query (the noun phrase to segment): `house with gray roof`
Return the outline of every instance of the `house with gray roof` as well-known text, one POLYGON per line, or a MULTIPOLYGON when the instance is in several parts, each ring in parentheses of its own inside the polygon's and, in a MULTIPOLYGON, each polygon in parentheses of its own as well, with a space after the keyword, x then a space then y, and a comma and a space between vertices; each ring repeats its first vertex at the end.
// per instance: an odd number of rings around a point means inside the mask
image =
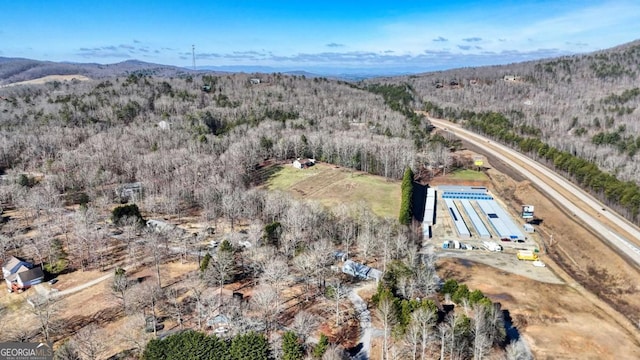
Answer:
POLYGON ((44 273, 40 267, 36 267, 31 263, 13 256, 2 266, 3 275, 9 291, 23 290, 42 282, 44 278, 44 273))

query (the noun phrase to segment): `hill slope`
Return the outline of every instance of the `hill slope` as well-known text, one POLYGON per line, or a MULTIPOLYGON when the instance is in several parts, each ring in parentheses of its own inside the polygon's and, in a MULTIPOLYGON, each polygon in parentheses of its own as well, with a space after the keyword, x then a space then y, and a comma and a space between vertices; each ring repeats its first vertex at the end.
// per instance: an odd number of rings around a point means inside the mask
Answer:
POLYGON ((74 75, 78 74, 97 79, 109 77, 126 75, 130 73, 142 73, 146 75, 167 76, 176 76, 190 72, 190 70, 172 66, 153 64, 135 60, 131 60, 118 63, 105 65, 92 63, 65 63, 35 60, 19 58, 6 58, 0 57, 0 85, 31 80, 51 75, 74 75))
POLYGON ((640 157, 636 154, 640 144, 640 124, 637 120, 640 115, 640 93, 638 82, 640 74, 640 40, 610 49, 589 54, 498 66, 470 68, 385 79, 390 82, 410 84, 424 102, 436 106, 431 115, 453 118, 464 118, 463 110, 476 112, 493 111, 504 114, 520 134, 539 136, 541 140, 561 150, 570 152, 588 160, 594 161, 603 168, 626 180, 635 179, 640 167, 640 157))
POLYGON ((460 69, 417 75, 371 80, 395 84, 406 84, 422 103, 418 105, 435 117, 451 119, 528 153, 572 176, 574 180, 613 205, 623 205, 617 208, 629 218, 637 222, 640 194, 636 175, 640 170, 640 125, 639 119, 640 91, 638 80, 640 73, 640 40, 599 52, 500 66, 460 69), (596 167, 617 177, 618 181, 605 173, 598 173, 596 167))

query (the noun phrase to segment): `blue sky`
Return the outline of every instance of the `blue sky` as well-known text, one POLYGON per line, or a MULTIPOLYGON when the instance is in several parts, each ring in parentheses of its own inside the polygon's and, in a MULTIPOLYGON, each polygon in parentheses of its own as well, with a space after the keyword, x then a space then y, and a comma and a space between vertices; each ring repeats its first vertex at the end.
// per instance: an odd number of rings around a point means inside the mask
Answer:
POLYGON ((191 46, 195 45, 197 66, 250 65, 305 70, 341 70, 384 69, 391 71, 420 71, 507 63, 603 49, 640 38, 640 1, 626 1, 525 0, 517 1, 417 1, 341 1, 325 0, 310 4, 304 1, 147 1, 18 0, 4 3, 0 15, 0 56, 59 61, 111 63, 132 59, 188 67, 192 65, 191 46))

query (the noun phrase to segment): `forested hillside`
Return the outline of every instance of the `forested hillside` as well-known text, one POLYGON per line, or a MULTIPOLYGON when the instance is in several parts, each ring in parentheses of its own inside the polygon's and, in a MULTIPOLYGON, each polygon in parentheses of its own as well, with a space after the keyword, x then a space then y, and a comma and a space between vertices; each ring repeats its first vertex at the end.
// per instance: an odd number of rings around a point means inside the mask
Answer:
MULTIPOLYGON (((154 179, 148 192, 149 201, 160 195, 191 200, 208 184, 228 184, 233 187, 249 185, 251 171, 266 159, 273 158, 280 160, 309 157, 399 179, 407 166, 412 164, 414 153, 410 133, 411 126, 403 115, 388 108, 380 97, 345 84, 321 79, 310 80, 293 76, 265 76, 261 84, 251 85, 247 76, 237 75, 197 78, 161 79, 130 74, 130 77, 72 85, 55 83, 38 86, 22 86, 1 89, 0 169, 9 173, 31 171, 48 175, 57 193, 72 190, 94 192, 106 184, 154 179), (212 87, 210 93, 200 90, 204 82, 212 87)), ((2 195, 5 201, 16 193, 7 189, 2 195)))
POLYGON ((602 198, 636 221, 640 204, 640 193, 636 184, 640 163, 640 125, 639 119, 640 89, 637 82, 640 77, 640 42, 634 42, 608 50, 589 54, 499 66, 469 68, 389 79, 384 82, 405 84, 411 87, 422 102, 421 107, 433 116, 455 120, 525 152, 553 166, 602 198))

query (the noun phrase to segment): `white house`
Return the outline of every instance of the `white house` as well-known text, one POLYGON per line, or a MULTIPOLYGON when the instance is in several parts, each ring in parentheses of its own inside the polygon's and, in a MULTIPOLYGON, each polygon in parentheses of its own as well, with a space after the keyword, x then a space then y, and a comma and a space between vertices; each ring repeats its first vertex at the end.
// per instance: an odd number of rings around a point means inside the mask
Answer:
POLYGON ((505 75, 504 77, 504 81, 511 82, 517 82, 521 81, 521 77, 516 75, 505 75))
POLYGON ((299 158, 293 161, 293 167, 300 169, 302 169, 315 165, 315 159, 301 159, 299 158))
POLYGON ((9 291, 25 289, 42 282, 44 278, 44 273, 40 267, 36 267, 31 263, 12 256, 3 266, 3 275, 9 291))

